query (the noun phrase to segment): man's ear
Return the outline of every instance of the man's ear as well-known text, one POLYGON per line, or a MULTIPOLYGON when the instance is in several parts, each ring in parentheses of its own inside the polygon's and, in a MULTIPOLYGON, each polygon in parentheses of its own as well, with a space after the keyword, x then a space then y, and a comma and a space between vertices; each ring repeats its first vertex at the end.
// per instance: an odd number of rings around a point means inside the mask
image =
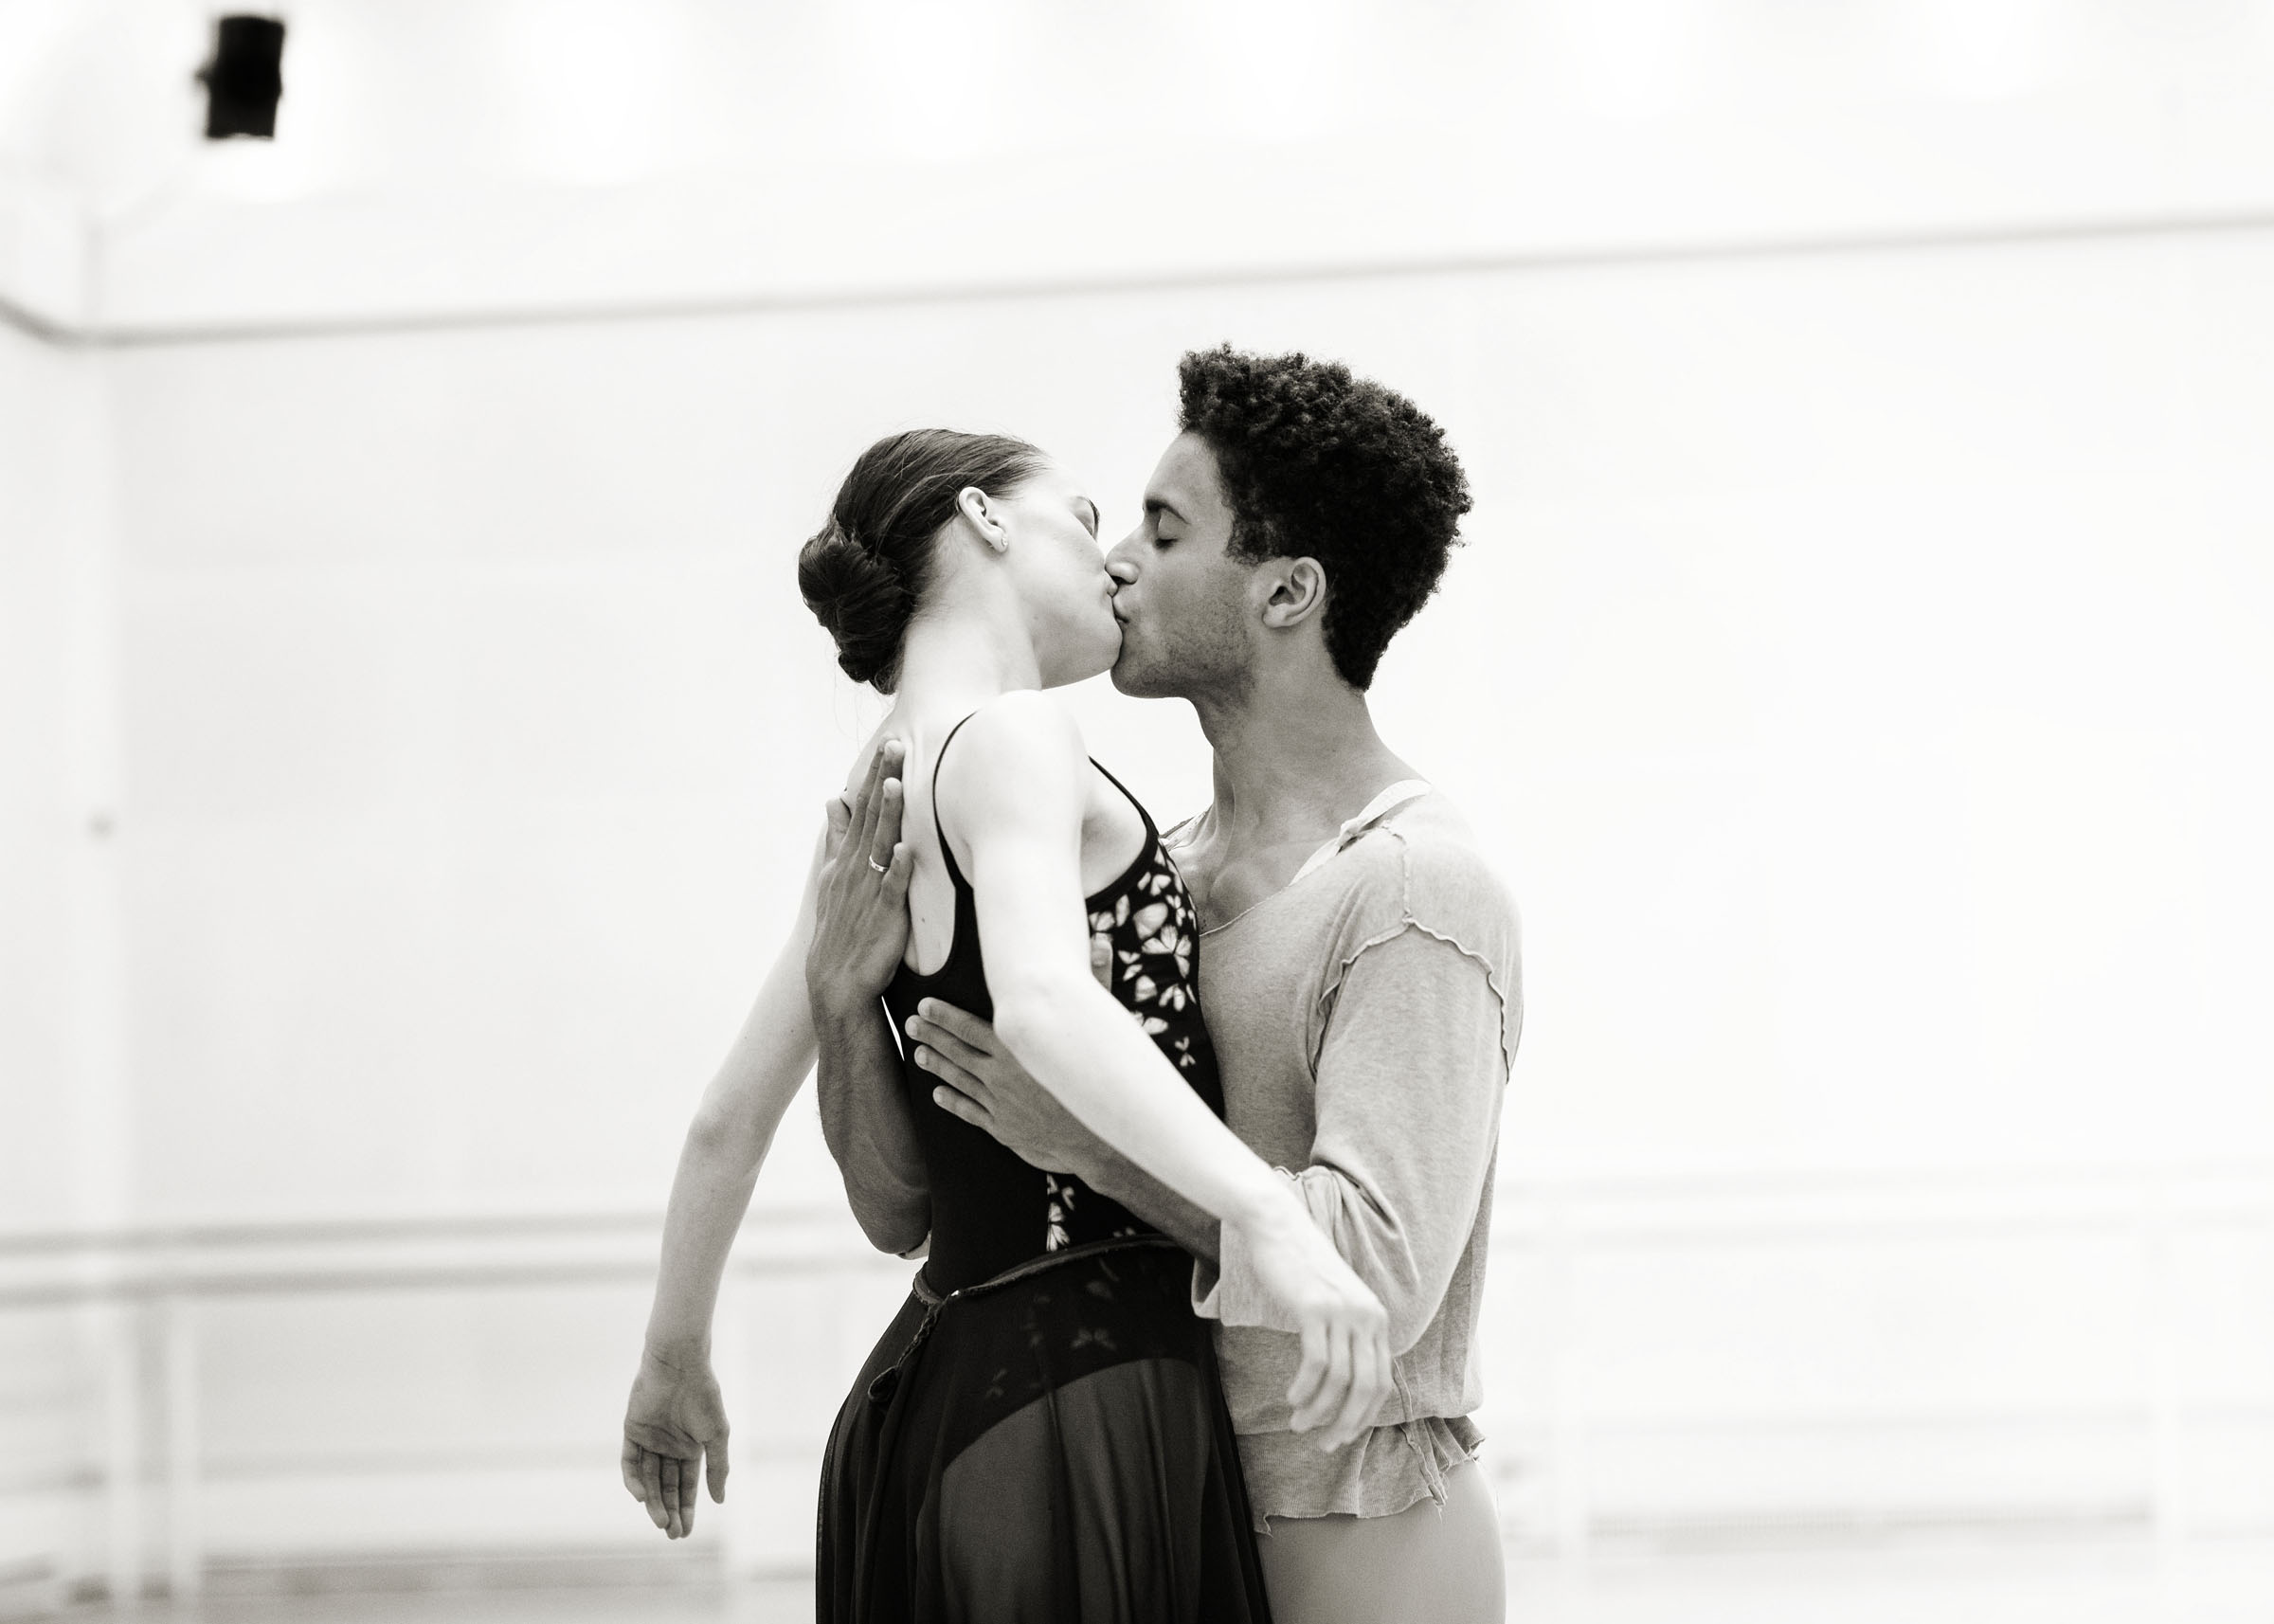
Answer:
POLYGON ((1259 584, 1267 587, 1262 608, 1263 624, 1273 629, 1291 628, 1324 612, 1327 590, 1326 575, 1322 566, 1310 557, 1272 558, 1259 573, 1259 584))
POLYGON ((976 486, 967 486, 960 492, 957 498, 958 513, 973 529, 981 540, 996 552, 1001 553, 1008 550, 1008 532, 997 509, 985 493, 976 486))

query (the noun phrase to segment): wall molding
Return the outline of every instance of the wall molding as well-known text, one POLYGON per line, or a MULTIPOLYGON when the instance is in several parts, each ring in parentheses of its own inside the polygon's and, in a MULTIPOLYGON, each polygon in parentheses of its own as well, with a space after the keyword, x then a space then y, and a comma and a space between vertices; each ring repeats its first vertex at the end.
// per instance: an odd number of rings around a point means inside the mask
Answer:
POLYGON ((128 351, 192 346, 532 328, 628 325, 796 313, 1015 300, 1044 300, 1289 284, 1354 282, 1496 275, 1555 275, 1587 271, 2010 249, 2047 249, 2141 242, 2274 236, 2274 208, 2226 212, 2121 215, 1990 226, 1973 225, 1523 249, 1505 251, 1164 270, 1141 274, 929 280, 840 289, 789 287, 714 296, 519 306, 476 306, 387 313, 162 323, 74 323, 41 312, 0 290, 0 324, 58 348, 83 351, 128 351))

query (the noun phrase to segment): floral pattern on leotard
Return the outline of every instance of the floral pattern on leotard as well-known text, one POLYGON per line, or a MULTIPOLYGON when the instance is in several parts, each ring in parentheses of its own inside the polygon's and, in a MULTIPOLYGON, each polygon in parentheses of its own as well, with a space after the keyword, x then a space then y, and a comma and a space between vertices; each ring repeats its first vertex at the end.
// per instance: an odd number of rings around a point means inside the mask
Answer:
MULTIPOLYGON (((1090 911, 1092 966, 1100 981, 1181 1071, 1214 1082, 1197 993, 1197 916, 1181 875, 1156 839, 1142 865, 1128 875, 1110 904, 1090 911)), ((1138 1233, 1129 1222, 1082 1223, 1086 1212, 1128 1217, 1118 1205, 1095 1195, 1070 1174, 1045 1174, 1047 1252, 1108 1236, 1138 1233)), ((1203 1097, 1220 1113, 1220 1099, 1204 1091, 1203 1097)))
POLYGON ((1171 1038, 1161 1046, 1186 1070, 1195 1065, 1189 1032, 1171 1036, 1178 1013, 1197 1011, 1193 983, 1197 919, 1180 875, 1156 843, 1151 860, 1115 900, 1114 907, 1091 912, 1092 963, 1103 967, 1102 980, 1150 1037, 1171 1038))

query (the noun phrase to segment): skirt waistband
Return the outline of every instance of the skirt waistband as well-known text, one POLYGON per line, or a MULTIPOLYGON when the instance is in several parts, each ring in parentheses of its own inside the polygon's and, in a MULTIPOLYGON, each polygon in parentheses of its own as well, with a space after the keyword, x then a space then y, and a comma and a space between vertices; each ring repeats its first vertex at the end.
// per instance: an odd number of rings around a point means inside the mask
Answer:
POLYGON ((1179 1251, 1179 1243, 1165 1235, 1155 1233, 1109 1238, 1036 1255, 1024 1260, 990 1277, 946 1293, 939 1292, 920 1268, 911 1284, 912 1293, 930 1309, 937 1309, 948 1302, 994 1290, 1058 1266, 1121 1251, 1141 1249, 1179 1251))

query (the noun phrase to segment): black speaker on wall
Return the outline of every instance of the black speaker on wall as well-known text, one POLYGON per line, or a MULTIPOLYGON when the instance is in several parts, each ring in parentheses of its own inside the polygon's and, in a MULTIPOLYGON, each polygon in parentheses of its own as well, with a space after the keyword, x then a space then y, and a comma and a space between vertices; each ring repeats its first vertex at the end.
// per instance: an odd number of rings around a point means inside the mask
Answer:
POLYGON ((218 19, 212 58, 196 77, 208 87, 208 102, 205 134, 208 139, 244 136, 274 138, 277 108, 282 93, 280 63, 286 26, 278 19, 250 15, 229 15, 218 19))

